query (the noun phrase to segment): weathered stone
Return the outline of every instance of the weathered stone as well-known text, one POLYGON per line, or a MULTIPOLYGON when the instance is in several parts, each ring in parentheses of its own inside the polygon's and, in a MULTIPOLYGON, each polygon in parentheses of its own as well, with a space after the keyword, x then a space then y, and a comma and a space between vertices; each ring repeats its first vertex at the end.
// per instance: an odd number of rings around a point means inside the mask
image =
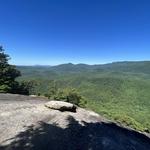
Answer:
POLYGON ((46 103, 45 106, 51 109, 53 109, 63 111, 68 111, 75 112, 76 110, 76 106, 73 104, 67 102, 59 101, 50 101, 46 103))

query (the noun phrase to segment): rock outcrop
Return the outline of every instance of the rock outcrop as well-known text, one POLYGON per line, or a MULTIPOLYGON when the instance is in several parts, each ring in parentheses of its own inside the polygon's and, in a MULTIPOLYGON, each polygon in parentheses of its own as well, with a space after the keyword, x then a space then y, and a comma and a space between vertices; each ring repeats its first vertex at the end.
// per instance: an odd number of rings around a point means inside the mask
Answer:
POLYGON ((76 108, 76 112, 64 111, 63 112, 58 110, 47 108, 47 100, 43 99, 36 99, 19 95, 4 94, 0 94, 0 150, 150 150, 150 138, 144 134, 140 133, 128 128, 122 127, 114 123, 107 120, 95 113, 81 108, 76 108))
POLYGON ((76 106, 73 104, 67 102, 59 101, 50 101, 46 103, 45 102, 45 106, 51 109, 53 109, 63 111, 67 111, 76 112, 76 106))

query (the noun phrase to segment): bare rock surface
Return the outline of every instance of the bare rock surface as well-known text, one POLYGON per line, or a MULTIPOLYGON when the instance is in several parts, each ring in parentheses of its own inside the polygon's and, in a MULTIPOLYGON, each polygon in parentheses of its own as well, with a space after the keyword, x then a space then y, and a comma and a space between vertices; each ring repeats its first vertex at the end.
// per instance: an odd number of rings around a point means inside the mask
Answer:
POLYGON ((47 100, 40 98, 26 96, 7 94, 0 94, 0 150, 150 150, 150 138, 143 134, 130 129, 125 128, 120 126, 105 119, 94 112, 79 108, 76 108, 76 112, 54 110, 44 106, 47 104, 47 100))

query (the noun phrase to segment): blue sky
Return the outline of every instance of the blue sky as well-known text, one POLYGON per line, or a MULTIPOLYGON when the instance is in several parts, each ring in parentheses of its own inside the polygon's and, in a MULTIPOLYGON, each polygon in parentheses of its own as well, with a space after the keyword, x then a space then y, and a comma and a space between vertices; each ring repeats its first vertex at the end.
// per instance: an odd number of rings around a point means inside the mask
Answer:
POLYGON ((140 60, 150 60, 150 0, 12 0, 0 0, 0 43, 5 48, 7 53, 11 56, 12 60, 10 62, 17 65, 33 65, 37 64, 46 65, 53 65, 70 62, 75 63, 82 63, 95 64, 106 63, 115 61, 140 60))

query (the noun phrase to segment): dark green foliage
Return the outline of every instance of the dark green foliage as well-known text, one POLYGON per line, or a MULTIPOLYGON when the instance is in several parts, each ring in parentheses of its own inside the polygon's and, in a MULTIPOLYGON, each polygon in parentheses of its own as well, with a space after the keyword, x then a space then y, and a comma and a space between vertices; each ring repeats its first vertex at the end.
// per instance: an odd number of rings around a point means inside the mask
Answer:
POLYGON ((71 91, 69 91, 67 97, 66 95, 67 102, 73 103, 77 105, 80 103, 80 99, 83 98, 79 95, 73 90, 71 91))
POLYGON ((4 50, 1 46, 0 48, 0 93, 9 93, 20 94, 29 95, 30 93, 34 93, 33 87, 36 85, 34 81, 24 81, 20 82, 20 83, 15 80, 17 77, 21 76, 21 74, 19 70, 17 70, 15 66, 9 64, 8 61, 10 59, 9 55, 8 55, 4 53, 4 50))
POLYGON ((72 103, 81 107, 85 107, 86 106, 86 102, 84 98, 74 89, 70 88, 66 88, 60 89, 58 85, 57 87, 57 84, 54 80, 52 83, 51 81, 51 86, 49 86, 49 92, 44 95, 45 96, 49 98, 50 99, 55 100, 59 100, 68 102, 72 103))
POLYGON ((64 91, 65 95, 66 101, 74 104, 79 106, 84 107, 86 106, 86 101, 83 97, 83 96, 80 95, 79 92, 78 92, 74 89, 67 89, 64 91))
POLYGON ((34 81, 21 81, 18 86, 18 89, 15 90, 17 94, 19 94, 28 95, 35 94, 34 87, 37 86, 36 82, 34 81))
POLYGON ((0 49, 0 92, 2 93, 6 93, 10 92, 12 93, 14 92, 14 88, 18 85, 16 81, 14 80, 21 75, 20 72, 21 71, 18 71, 15 67, 15 66, 8 64, 8 60, 11 58, 6 54, 5 55, 4 50, 1 46, 0 49))

